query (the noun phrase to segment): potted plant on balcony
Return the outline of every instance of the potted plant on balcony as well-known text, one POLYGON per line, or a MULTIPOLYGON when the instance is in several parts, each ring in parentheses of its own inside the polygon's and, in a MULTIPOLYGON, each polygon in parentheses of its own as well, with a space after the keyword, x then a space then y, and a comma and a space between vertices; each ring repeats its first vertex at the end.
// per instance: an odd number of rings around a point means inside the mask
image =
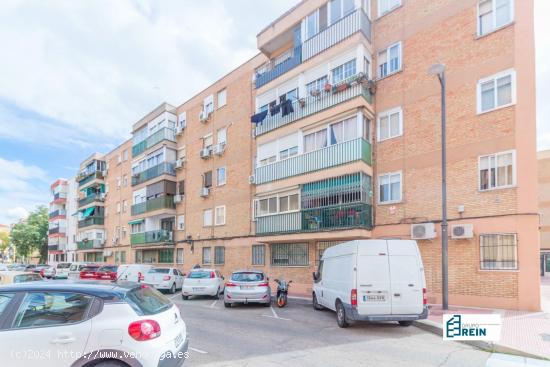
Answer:
POLYGON ((298 101, 301 108, 304 108, 306 104, 306 102, 305 98, 300 98, 298 101))
POLYGON ((348 82, 344 82, 334 87, 334 93, 338 93, 342 92, 346 90, 350 87, 350 84, 348 82))
POLYGON ((332 85, 330 83, 326 83, 324 87, 325 92, 330 92, 332 89, 332 85))
POLYGON ((321 93, 321 91, 317 89, 310 91, 310 95, 314 97, 319 97, 321 93))

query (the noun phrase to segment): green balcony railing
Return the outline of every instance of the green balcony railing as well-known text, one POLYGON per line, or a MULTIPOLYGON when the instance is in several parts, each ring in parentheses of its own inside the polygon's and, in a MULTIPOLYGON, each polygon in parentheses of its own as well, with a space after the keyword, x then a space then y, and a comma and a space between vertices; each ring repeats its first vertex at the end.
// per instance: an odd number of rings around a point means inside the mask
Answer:
POLYGON ((77 248, 78 250, 97 249, 102 249, 104 246, 104 241, 102 240, 95 239, 93 240, 81 241, 77 242, 77 248))
POLYGON ((163 140, 176 141, 175 135, 175 131, 170 128, 163 128, 148 137, 144 140, 136 144, 132 148, 132 156, 134 157, 138 155, 157 144, 163 140))
POLYGON ((151 231, 144 232, 131 234, 131 245, 136 246, 154 244, 174 244, 173 236, 173 232, 166 230, 155 230, 151 231))
POLYGON ((156 210, 160 209, 169 208, 175 208, 174 197, 170 195, 166 195, 156 198, 150 199, 144 202, 132 205, 131 210, 131 215, 137 215, 156 210))
POLYGON ((103 202, 104 200, 104 194, 102 193, 96 193, 87 196, 81 199, 79 199, 78 203, 78 207, 81 207, 87 205, 96 201, 100 201, 103 202))
POLYGON ((175 163, 173 162, 169 163, 165 162, 160 164, 159 164, 143 171, 132 176, 132 186, 137 185, 164 174, 175 176, 175 163))
POLYGON ((66 211, 63 209, 59 209, 49 213, 49 217, 50 219, 58 216, 66 216, 66 211))
POLYGON ((292 102, 293 112, 283 116, 281 112, 274 115, 268 114, 264 120, 255 127, 255 135, 258 136, 301 119, 322 111, 357 97, 362 96, 367 102, 372 104, 372 96, 368 87, 368 81, 363 73, 359 73, 331 87, 329 91, 317 91, 317 95, 311 95, 292 102))
POLYGON ((372 205, 364 203, 356 203, 352 204, 338 205, 313 209, 304 209, 300 211, 273 215, 256 218, 256 234, 275 234, 326 231, 354 228, 361 228, 372 229, 372 205))
POLYGON ((96 171, 87 175, 77 177, 77 180, 79 184, 79 187, 81 187, 92 181, 97 178, 98 179, 104 179, 104 177, 102 171, 96 171))
POLYGON ((255 169, 255 184, 261 184, 290 177, 328 168, 352 162, 362 160, 371 166, 371 144, 367 141, 361 138, 357 138, 349 141, 329 146, 324 148, 299 155, 263 166, 260 166, 255 169))
POLYGON ((78 227, 81 228, 90 226, 95 225, 103 225, 104 223, 104 217, 102 216, 91 216, 86 218, 79 221, 78 223, 78 227))

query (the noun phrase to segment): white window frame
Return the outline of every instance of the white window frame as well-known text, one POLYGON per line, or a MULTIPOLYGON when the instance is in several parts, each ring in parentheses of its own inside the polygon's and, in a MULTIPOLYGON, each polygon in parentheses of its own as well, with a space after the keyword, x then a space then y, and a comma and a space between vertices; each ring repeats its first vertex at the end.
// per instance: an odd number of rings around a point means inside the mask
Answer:
POLYGON ((225 166, 221 167, 218 167, 216 170, 216 184, 217 186, 221 186, 226 185, 227 181, 227 170, 225 166), (219 173, 221 169, 222 170, 224 171, 224 175, 223 176, 224 180, 222 181, 220 181, 220 177, 219 173))
POLYGON ((185 215, 183 214, 179 215, 178 214, 177 221, 177 229, 180 230, 185 230, 185 215))
MULTIPOLYGON (((401 203, 403 200, 403 175, 402 171, 396 171, 394 172, 389 172, 378 175, 377 186, 378 195, 377 196, 377 200, 379 205, 383 205, 401 203), (398 200, 393 200, 381 201, 381 195, 380 184, 381 178, 385 176, 389 176, 390 179, 392 175, 396 175, 398 174, 400 178, 400 199, 398 200)), ((391 188, 391 180, 390 182, 390 190, 391 188)), ((389 195, 392 196, 394 195, 389 195)))
POLYGON ((223 128, 219 128, 216 133, 217 140, 217 144, 222 144, 226 145, 227 143, 227 127, 221 127, 223 128))
POLYGON ((215 226, 221 226, 226 224, 226 206, 224 205, 220 205, 222 206, 216 206, 214 209, 214 216, 215 226), (223 221, 218 222, 218 216, 217 214, 218 210, 223 210, 223 221))
POLYGON ((178 115, 178 126, 182 129, 186 128, 186 111, 184 111, 178 115))
POLYGON ((203 210, 203 227, 209 227, 213 226, 213 210, 210 208, 203 210), (209 211, 209 216, 208 214, 209 219, 207 223, 207 214, 209 211))
POLYGON ((212 94, 204 98, 203 103, 203 111, 207 114, 212 113, 214 110, 214 103, 213 96, 212 94))
POLYGON ((478 115, 494 111, 500 109, 508 107, 516 104, 516 99, 517 95, 516 90, 516 71, 513 69, 508 69, 503 71, 481 79, 477 83, 477 113, 478 115), (497 80, 507 76, 511 76, 511 102, 500 106, 497 105, 498 99, 498 93, 497 80), (486 110, 482 110, 482 102, 481 87, 484 83, 494 81, 494 108, 486 110))
POLYGON ((301 209, 301 195, 300 191, 286 191, 282 192, 257 198, 254 199, 254 218, 264 217, 295 212, 299 212, 301 209), (298 198, 298 208, 294 210, 290 210, 282 212, 280 210, 280 197, 287 197, 292 196, 297 194, 298 198), (276 200, 276 211, 273 213, 259 214, 257 209, 260 201, 263 200, 269 200, 275 198, 276 200))
POLYGON ((480 10, 480 4, 485 0, 478 0, 477 11, 477 36, 479 37, 487 35, 506 27, 514 22, 515 18, 515 0, 510 0, 510 21, 500 26, 496 27, 496 0, 492 0, 492 30, 485 33, 481 33, 480 10))
MULTIPOLYGON (((399 137, 403 135, 403 111, 401 106, 385 111, 378 114, 377 119, 377 141, 380 142, 391 139, 399 137), (388 138, 383 139, 379 136, 381 131, 380 122, 381 118, 386 117, 388 118, 388 123, 390 123, 390 116, 396 113, 400 114, 399 115, 399 133, 394 136, 388 136, 388 138)), ((391 133, 391 126, 390 131, 391 133)))
POLYGON ((227 88, 223 88, 223 89, 217 92, 217 107, 218 109, 226 105, 227 103, 227 88))
MULTIPOLYGON (((381 17, 385 15, 402 6, 402 0, 398 0, 398 4, 391 7, 384 11, 380 11, 382 10, 381 3, 382 0, 378 0, 377 5, 378 18, 379 17, 381 17)), ((389 0, 384 0, 387 1, 391 1, 389 0)))
MULTIPOLYGON (((478 157, 478 165, 477 169, 478 183, 478 192, 484 192, 496 190, 505 189, 516 187, 517 183, 517 169, 516 150, 509 150, 505 151, 483 155, 478 157), (494 157, 496 162, 498 162, 498 157, 502 155, 506 155, 512 153, 512 184, 508 185, 496 186, 485 189, 481 189, 481 158, 489 158, 494 157)), ((489 178, 490 176, 490 166, 489 168, 489 178)), ((497 165, 494 169, 498 169, 497 165)))
POLYGON ((176 251, 176 264, 183 264, 184 262, 184 249, 182 248, 177 248, 176 251), (178 256, 181 252, 181 259, 180 261, 180 257, 178 256))
POLYGON ((401 41, 393 43, 386 48, 378 51, 377 54, 377 75, 378 79, 383 79, 388 77, 401 71, 402 71, 403 51, 402 46, 402 42, 401 41), (391 71, 391 66, 390 51, 394 46, 398 46, 398 56, 399 54, 398 61, 399 61, 397 70, 391 71), (385 51, 386 52, 386 56, 388 68, 387 74, 384 76, 381 75, 380 70, 380 59, 379 54, 385 51))

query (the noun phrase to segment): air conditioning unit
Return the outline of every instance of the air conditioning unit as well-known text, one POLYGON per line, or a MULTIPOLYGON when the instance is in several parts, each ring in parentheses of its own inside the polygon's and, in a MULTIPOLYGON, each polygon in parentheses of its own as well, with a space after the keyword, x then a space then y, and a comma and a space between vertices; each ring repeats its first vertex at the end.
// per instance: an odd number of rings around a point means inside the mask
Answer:
POLYGON ((255 184, 255 175, 250 175, 249 178, 249 183, 251 184, 255 184))
POLYGON ((420 224, 413 224, 411 227, 411 238, 417 240, 421 240, 432 239, 436 237, 435 227, 434 223, 424 223, 420 224))
POLYGON ((200 157, 204 159, 208 159, 211 155, 211 148, 202 148, 200 152, 200 157))
POLYGON ((206 187, 203 187, 200 192, 200 196, 203 197, 207 197, 209 196, 210 188, 206 187))
POLYGON ((199 115, 200 122, 205 123, 207 122, 210 116, 211 112, 209 112, 202 110, 199 115))
POLYGON ((174 203, 177 203, 175 204, 182 202, 183 198, 183 195, 175 195, 174 198, 174 203))
POLYGON ((99 198, 101 201, 104 201, 106 197, 106 194, 104 193, 100 193, 99 198))
POLYGON ((185 164, 185 159, 183 158, 181 158, 176 160, 175 167, 176 169, 180 169, 184 168, 185 164))
POLYGON ((225 150, 225 143, 215 144, 213 151, 214 149, 214 154, 219 155, 219 156, 223 154, 225 150))
POLYGON ((106 250, 103 252, 103 256, 108 257, 112 255, 112 251, 108 250, 106 250))
POLYGON ((107 176, 108 170, 106 169, 104 170, 102 170, 102 176, 105 177, 107 176))
POLYGON ((473 224, 462 224, 458 225, 452 225, 451 228, 451 238, 454 239, 466 239, 473 238, 473 224))
POLYGON ((185 126, 177 126, 176 131, 176 135, 180 135, 182 134, 184 129, 185 129, 185 126))

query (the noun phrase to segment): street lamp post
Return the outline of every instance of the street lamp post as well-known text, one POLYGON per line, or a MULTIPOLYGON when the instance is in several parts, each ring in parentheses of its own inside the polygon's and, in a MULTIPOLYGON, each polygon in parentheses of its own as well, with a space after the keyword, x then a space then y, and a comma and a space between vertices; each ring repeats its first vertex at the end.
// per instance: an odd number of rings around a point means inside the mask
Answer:
POLYGON ((437 75, 441 86, 441 138, 442 160, 441 164, 442 182, 442 220, 441 225, 442 247, 442 306, 443 310, 448 310, 448 234, 447 211, 447 198, 446 175, 446 90, 445 65, 441 64, 434 64, 428 69, 428 74, 433 75, 437 75))

